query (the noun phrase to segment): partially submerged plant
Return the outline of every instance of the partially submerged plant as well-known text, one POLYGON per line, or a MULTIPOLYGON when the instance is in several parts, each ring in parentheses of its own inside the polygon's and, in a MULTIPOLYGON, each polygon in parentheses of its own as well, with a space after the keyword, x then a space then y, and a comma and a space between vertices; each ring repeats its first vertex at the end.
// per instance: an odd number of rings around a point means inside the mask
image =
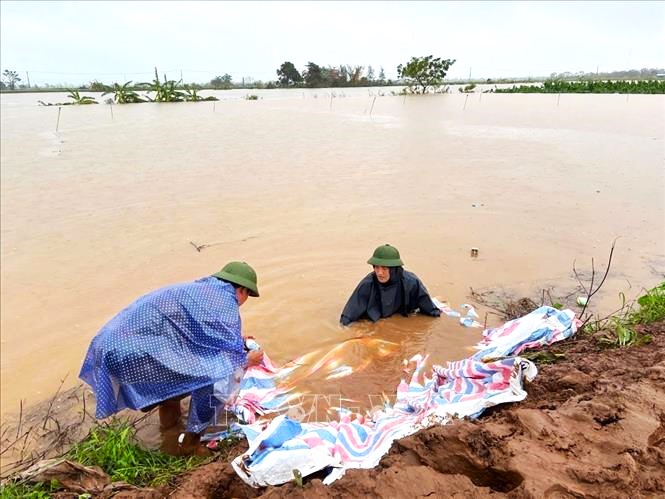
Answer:
POLYGON ((87 96, 81 96, 78 91, 72 89, 68 95, 69 98, 74 100, 74 104, 83 105, 94 104, 98 104, 94 98, 87 96))
POLYGON ((185 100, 190 102, 207 101, 215 101, 220 100, 214 96, 202 97, 198 95, 196 88, 192 87, 185 86, 186 95, 185 100))
POLYGON ((111 86, 107 86, 105 91, 102 96, 112 93, 114 94, 113 99, 117 104, 134 103, 138 103, 145 102, 145 100, 139 97, 137 93, 128 86, 133 82, 129 81, 122 85, 115 83, 111 86))
POLYGON ((146 83, 149 87, 151 91, 155 92, 154 98, 147 97, 150 101, 159 102, 181 102, 185 100, 186 94, 176 88, 182 81, 168 80, 164 74, 164 80, 163 84, 159 79, 157 69, 155 66, 155 79, 150 83, 146 83))

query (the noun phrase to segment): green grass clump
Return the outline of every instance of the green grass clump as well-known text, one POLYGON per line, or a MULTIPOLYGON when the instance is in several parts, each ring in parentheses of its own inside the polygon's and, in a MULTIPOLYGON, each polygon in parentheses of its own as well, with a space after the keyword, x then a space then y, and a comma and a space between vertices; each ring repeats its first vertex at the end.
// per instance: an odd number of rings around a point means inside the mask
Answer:
MULTIPOLYGON (((53 493, 60 489, 60 485, 57 480, 52 480, 50 484, 38 482, 39 483, 13 482, 9 482, 0 487, 0 499, 47 499, 51 497, 53 493)), ((84 494, 79 494, 79 498, 82 499, 87 496, 84 494)))
POLYGON ((648 343, 652 341, 652 336, 647 334, 641 334, 636 331, 634 326, 641 324, 648 324, 659 321, 665 320, 665 282, 648 291, 636 300, 639 307, 636 311, 631 305, 622 317, 612 317, 607 323, 602 324, 602 328, 610 331, 600 338, 599 343, 605 346, 614 347, 636 346, 648 343))
POLYGON ((134 428, 124 421, 114 421, 105 425, 98 425, 92 428, 87 438, 73 447, 67 454, 68 458, 86 466, 99 466, 109 475, 112 481, 122 481, 139 486, 157 486, 169 483, 174 476, 191 469, 202 463, 204 459, 197 457, 177 457, 168 455, 158 451, 147 450, 139 446, 136 441, 134 428))

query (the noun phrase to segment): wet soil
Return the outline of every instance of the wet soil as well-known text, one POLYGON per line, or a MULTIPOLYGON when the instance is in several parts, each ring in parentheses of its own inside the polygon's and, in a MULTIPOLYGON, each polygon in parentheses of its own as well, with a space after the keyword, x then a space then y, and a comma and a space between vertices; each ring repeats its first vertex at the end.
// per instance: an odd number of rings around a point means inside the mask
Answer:
POLYGON ((593 336, 585 336, 552 346, 551 351, 566 355, 555 364, 539 365, 539 375, 527 386, 528 398, 522 402, 493 408, 476 421, 460 420, 448 425, 429 428, 396 442, 377 468, 370 470, 352 470, 331 486, 324 486, 319 478, 306 479, 302 488, 290 483, 277 487, 253 489, 244 484, 234 473, 228 461, 211 463, 181 478, 168 497, 188 498, 265 497, 341 498, 346 497, 508 497, 512 498, 665 497, 665 321, 641 328, 642 332, 653 335, 652 343, 635 347, 608 349, 601 348, 593 336))

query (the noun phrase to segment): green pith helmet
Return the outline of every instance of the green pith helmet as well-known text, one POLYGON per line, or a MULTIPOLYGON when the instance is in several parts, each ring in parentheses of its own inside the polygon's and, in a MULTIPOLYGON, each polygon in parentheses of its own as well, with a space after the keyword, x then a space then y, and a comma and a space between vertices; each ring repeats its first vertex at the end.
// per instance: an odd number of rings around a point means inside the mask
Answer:
POLYGON ((386 244, 376 248, 372 256, 367 263, 377 266, 394 267, 403 266, 403 263, 400 257, 399 251, 394 247, 388 244, 386 244))
POLYGON ((257 284, 257 275, 253 268, 245 262, 229 262, 221 270, 213 275, 215 277, 237 284, 246 288, 249 290, 249 296, 258 297, 259 295, 257 284))

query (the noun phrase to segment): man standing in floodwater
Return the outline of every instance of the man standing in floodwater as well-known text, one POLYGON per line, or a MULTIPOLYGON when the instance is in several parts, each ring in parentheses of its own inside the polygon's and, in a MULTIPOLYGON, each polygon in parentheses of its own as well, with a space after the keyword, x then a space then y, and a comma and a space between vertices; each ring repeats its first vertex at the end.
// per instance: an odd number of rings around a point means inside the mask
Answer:
POLYGON ((367 275, 358 285, 349 299, 341 315, 340 324, 346 325, 363 318, 367 318, 373 322, 392 315, 398 312, 404 316, 417 310, 421 313, 432 316, 439 316, 441 312, 434 304, 422 282, 416 275, 403 269, 403 264, 398 249, 388 244, 376 248, 372 257, 366 262, 373 266, 373 272, 367 275))
POLYGON ((250 297, 259 297, 256 272, 246 262, 230 262, 217 273, 192 282, 163 287, 139 298, 111 319, 92 340, 82 367, 79 377, 93 388, 96 399, 96 418, 105 418, 125 408, 146 411, 158 406, 161 429, 176 427, 181 415, 180 400, 191 395, 186 433, 183 440, 183 452, 195 451, 201 434, 214 420, 216 410, 240 381, 245 367, 261 364, 263 353, 259 350, 247 352, 241 331, 239 308, 250 297))

